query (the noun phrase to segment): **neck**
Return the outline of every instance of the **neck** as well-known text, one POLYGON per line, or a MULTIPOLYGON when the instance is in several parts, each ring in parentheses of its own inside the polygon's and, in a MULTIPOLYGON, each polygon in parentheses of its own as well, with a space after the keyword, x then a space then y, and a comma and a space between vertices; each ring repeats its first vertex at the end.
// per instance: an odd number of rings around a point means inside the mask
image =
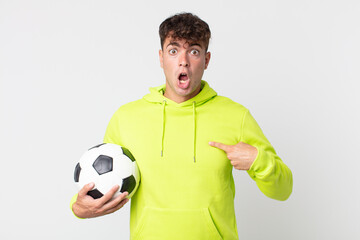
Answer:
POLYGON ((167 98, 177 103, 181 103, 186 101, 196 96, 201 90, 201 84, 191 93, 187 95, 184 96, 178 95, 170 90, 171 91, 167 91, 168 87, 166 83, 166 86, 165 91, 163 95, 167 98))

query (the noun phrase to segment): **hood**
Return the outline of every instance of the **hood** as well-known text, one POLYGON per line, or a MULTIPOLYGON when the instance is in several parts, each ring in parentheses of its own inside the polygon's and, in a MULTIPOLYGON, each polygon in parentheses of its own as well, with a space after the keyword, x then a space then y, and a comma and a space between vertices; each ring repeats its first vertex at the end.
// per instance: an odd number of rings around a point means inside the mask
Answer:
POLYGON ((163 105, 162 106, 162 110, 160 114, 162 115, 162 122, 160 122, 162 131, 161 138, 160 152, 160 156, 163 157, 166 153, 164 149, 164 143, 166 119, 165 117, 166 113, 166 106, 181 107, 185 107, 192 106, 193 110, 193 160, 195 164, 196 162, 196 118, 196 107, 200 106, 216 96, 217 94, 208 84, 207 82, 202 80, 201 83, 201 91, 194 97, 186 101, 181 103, 177 103, 163 96, 165 89, 165 84, 158 87, 150 88, 150 93, 144 96, 143 99, 149 102, 163 105))
POLYGON ((186 101, 181 103, 177 103, 163 96, 163 95, 165 91, 165 84, 162 85, 158 87, 153 87, 149 89, 150 91, 151 92, 143 97, 146 101, 154 103, 161 103, 161 105, 164 101, 166 101, 166 105, 170 105, 178 107, 192 106, 195 101, 195 105, 197 106, 201 105, 216 96, 217 94, 209 85, 206 81, 202 80, 201 83, 201 91, 194 97, 186 101))

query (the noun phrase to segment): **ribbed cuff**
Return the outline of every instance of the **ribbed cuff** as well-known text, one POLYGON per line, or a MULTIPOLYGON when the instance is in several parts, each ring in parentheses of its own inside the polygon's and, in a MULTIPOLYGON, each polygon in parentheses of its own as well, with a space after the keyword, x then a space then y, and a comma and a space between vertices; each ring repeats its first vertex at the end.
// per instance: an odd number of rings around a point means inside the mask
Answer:
POLYGON ((86 218, 81 218, 76 215, 73 211, 72 207, 75 202, 76 202, 78 194, 75 194, 72 198, 70 202, 70 208, 75 217, 79 219, 84 219, 86 218))

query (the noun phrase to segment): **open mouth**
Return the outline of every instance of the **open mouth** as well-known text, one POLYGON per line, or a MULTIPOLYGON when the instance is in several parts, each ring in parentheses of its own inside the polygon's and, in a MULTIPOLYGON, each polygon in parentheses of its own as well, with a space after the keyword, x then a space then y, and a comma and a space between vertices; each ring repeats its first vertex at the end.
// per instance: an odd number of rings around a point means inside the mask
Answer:
POLYGON ((180 82, 184 82, 188 80, 189 79, 187 73, 180 73, 179 77, 178 78, 180 82))
POLYGON ((183 72, 179 74, 178 78, 179 82, 178 81, 178 86, 183 89, 187 89, 189 87, 190 83, 188 74, 184 72, 183 72))

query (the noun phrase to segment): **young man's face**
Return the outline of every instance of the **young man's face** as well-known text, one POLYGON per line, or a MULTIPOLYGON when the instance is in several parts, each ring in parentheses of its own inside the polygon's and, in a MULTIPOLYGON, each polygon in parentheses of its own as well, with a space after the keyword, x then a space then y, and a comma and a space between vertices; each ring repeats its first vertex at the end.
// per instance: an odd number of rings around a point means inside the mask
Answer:
POLYGON ((204 70, 207 68, 210 58, 210 52, 206 52, 205 47, 202 43, 189 43, 184 39, 174 39, 169 37, 164 40, 163 49, 159 51, 159 55, 161 67, 163 68, 166 79, 166 88, 164 96, 178 103, 183 102, 195 96, 200 92, 201 82, 204 70))

